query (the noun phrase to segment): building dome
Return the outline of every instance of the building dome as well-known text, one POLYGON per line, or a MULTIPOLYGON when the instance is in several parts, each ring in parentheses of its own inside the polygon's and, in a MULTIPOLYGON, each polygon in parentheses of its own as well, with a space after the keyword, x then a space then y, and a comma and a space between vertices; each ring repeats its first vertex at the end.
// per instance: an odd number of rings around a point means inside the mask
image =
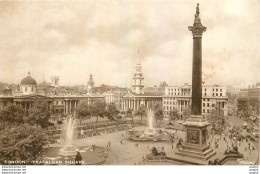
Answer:
POLYGON ((21 85, 37 85, 36 81, 35 80, 35 79, 30 76, 30 72, 28 72, 28 76, 24 78, 21 82, 21 85))

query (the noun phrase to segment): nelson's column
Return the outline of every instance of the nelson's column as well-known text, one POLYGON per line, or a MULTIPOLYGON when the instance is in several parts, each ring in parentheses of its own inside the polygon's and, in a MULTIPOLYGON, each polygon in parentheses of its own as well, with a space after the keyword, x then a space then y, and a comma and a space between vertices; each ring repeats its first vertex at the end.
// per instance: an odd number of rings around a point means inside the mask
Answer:
POLYGON ((207 143, 207 128, 210 124, 204 118, 201 114, 202 106, 202 46, 202 34, 206 31, 206 27, 202 25, 201 20, 199 16, 200 13, 199 8, 199 4, 197 4, 195 17, 193 25, 188 27, 189 31, 191 31, 193 36, 193 49, 192 84, 192 98, 191 113, 191 117, 186 121, 182 124, 185 126, 185 139, 183 143, 182 142, 182 147, 177 150, 176 155, 184 161, 185 161, 197 164, 208 164, 208 160, 216 154, 210 147, 207 143))

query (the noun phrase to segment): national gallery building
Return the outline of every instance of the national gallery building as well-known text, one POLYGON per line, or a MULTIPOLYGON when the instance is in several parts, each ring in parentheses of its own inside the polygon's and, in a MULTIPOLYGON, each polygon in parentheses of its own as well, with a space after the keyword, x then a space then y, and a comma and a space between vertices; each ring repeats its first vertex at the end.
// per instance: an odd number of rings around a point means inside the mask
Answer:
POLYGON ((12 103, 21 106, 25 110, 26 114, 32 106, 35 98, 39 98, 47 100, 49 108, 52 114, 69 114, 73 113, 75 109, 81 100, 88 100, 89 103, 93 103, 93 102, 98 99, 105 100, 104 96, 99 94, 95 94, 93 91, 94 87, 94 82, 91 74, 86 88, 86 92, 80 93, 76 91, 66 89, 63 87, 59 87, 59 77, 53 77, 50 83, 44 81, 38 85, 35 79, 31 76, 29 72, 27 77, 24 78, 18 86, 17 90, 13 91, 7 87, 1 91, 0 98, 0 109, 7 106, 12 103))

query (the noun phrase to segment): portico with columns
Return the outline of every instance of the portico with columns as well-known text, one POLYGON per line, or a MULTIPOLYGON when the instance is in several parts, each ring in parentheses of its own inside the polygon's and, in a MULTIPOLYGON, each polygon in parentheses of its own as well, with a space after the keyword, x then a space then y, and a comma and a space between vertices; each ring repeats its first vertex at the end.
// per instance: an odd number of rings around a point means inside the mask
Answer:
POLYGON ((157 104, 162 104, 162 95, 155 95, 149 94, 151 95, 140 94, 142 95, 137 95, 133 92, 129 91, 128 92, 127 94, 123 96, 122 101, 122 110, 126 111, 129 110, 129 109, 134 111, 139 109, 141 105, 143 105, 148 108, 149 108, 157 104))

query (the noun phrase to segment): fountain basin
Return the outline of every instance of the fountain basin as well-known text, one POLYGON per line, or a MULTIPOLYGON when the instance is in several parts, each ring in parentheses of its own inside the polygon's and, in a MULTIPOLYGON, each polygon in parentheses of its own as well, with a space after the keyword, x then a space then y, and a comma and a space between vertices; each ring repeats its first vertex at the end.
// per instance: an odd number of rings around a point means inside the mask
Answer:
POLYGON ((68 147, 61 148, 59 152, 59 155, 64 156, 75 156, 79 150, 78 148, 71 146, 66 146, 68 147))
POLYGON ((129 139, 133 141, 170 141, 172 138, 171 134, 166 131, 164 131, 160 129, 155 129, 151 130, 147 129, 143 130, 139 130, 132 129, 127 131, 128 135, 129 133, 129 139))

